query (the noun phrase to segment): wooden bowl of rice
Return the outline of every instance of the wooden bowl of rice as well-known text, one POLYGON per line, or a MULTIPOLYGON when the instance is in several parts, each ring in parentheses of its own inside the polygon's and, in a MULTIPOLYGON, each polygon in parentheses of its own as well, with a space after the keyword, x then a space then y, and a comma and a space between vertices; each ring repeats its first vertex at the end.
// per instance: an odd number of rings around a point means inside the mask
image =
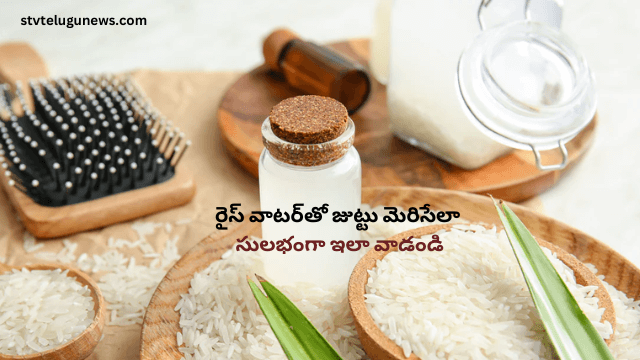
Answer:
POLYGON ((13 267, 0 263, 0 273, 4 273, 14 269, 26 268, 28 270, 53 270, 60 269, 63 271, 68 270, 67 276, 73 278, 83 286, 87 286, 90 290, 94 306, 94 318, 90 325, 77 336, 69 341, 49 350, 25 355, 12 355, 0 353, 0 360, 80 360, 85 359, 91 355, 101 338, 106 319, 106 305, 101 291, 95 281, 85 273, 75 268, 63 265, 55 264, 43 264, 31 265, 20 267, 13 267))
MULTIPOLYGON (((421 359, 412 352, 409 357, 405 357, 406 351, 389 337, 378 327, 369 311, 365 302, 366 287, 369 280, 369 270, 375 269, 378 260, 382 260, 385 256, 398 250, 397 246, 391 248, 387 251, 378 251, 371 249, 358 263, 354 269, 349 282, 348 300, 355 322, 357 332, 365 352, 373 359, 380 360, 417 360, 421 359)), ((599 298, 598 306, 605 309, 600 322, 609 321, 615 331, 616 321, 615 310, 610 296, 603 284, 594 273, 589 270, 583 263, 559 247, 546 241, 537 239, 540 245, 547 248, 557 255, 558 259, 574 272, 576 283, 585 286, 593 285, 598 287, 593 296, 599 298)), ((447 224, 445 225, 435 225, 423 227, 401 233, 387 239, 397 241, 398 245, 402 240, 413 236, 415 242, 424 236, 434 234, 442 230, 448 231, 461 224, 447 224)), ((609 344, 613 338, 613 334, 609 339, 604 340, 609 344)), ((448 246, 444 242, 442 246, 448 246)))

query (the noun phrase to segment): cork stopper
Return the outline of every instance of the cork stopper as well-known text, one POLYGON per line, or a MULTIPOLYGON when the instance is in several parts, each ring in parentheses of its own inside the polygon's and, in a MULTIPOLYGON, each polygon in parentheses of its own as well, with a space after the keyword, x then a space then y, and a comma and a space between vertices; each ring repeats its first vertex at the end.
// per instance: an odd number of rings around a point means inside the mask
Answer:
POLYGON ((289 98, 282 101, 271 109, 270 120, 273 133, 280 138, 292 143, 303 144, 317 144, 327 142, 340 136, 346 129, 349 117, 347 110, 340 102, 328 97, 309 95, 289 98))
POLYGON ((355 134, 355 126, 349 117, 346 108, 339 102, 331 98, 312 95, 294 97, 284 100, 274 107, 262 127, 263 143, 271 156, 277 160, 288 164, 308 167, 327 164, 342 158, 352 146, 355 134))
POLYGON ((286 29, 277 29, 270 34, 265 40, 263 44, 263 53, 265 61, 273 71, 277 71, 281 69, 279 63, 282 52, 289 42, 295 39, 299 39, 298 35, 291 31, 286 29))

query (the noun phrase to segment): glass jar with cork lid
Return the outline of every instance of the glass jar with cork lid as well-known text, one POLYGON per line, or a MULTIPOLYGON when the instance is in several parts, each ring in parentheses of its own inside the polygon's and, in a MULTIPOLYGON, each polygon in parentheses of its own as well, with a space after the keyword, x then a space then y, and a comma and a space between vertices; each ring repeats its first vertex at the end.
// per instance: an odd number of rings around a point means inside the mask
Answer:
POLYGON ((291 214, 294 204, 305 204, 299 208, 304 215, 314 208, 327 204, 328 212, 322 214, 322 220, 314 223, 305 219, 301 221, 276 222, 270 217, 261 224, 263 239, 276 241, 294 236, 292 241, 321 240, 325 242, 325 246, 316 250, 291 251, 285 254, 275 251, 263 252, 266 275, 277 283, 284 284, 302 281, 322 285, 346 282, 357 260, 355 253, 345 252, 332 252, 331 240, 360 240, 353 218, 347 222, 332 222, 332 211, 357 211, 361 201, 361 164, 359 155, 354 147, 355 125, 348 115, 347 109, 339 102, 331 98, 311 95, 286 99, 274 107, 262 126, 263 143, 265 147, 259 160, 259 178, 261 210, 273 212, 279 210, 291 214))

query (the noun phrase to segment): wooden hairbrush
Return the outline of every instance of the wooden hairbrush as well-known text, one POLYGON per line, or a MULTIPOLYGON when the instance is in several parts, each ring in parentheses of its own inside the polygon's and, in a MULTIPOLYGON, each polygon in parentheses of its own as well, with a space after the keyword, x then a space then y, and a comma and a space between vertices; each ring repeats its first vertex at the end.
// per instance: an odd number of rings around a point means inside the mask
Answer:
MULTIPOLYGON (((6 71, 0 71, 5 80, 16 80, 13 90, 9 84, 0 85, 0 181, 28 231, 40 238, 59 237, 124 221, 187 203, 195 195, 195 184, 180 163, 190 143, 182 133, 156 111, 131 80, 122 76, 107 75, 85 76, 50 79, 43 77, 29 80, 26 87, 23 79, 7 79, 6 71)), ((18 56, 38 57, 35 52, 30 53, 23 48, 18 56)), ((34 71, 13 71, 17 73, 34 76, 34 71)), ((33 64, 37 61, 20 61, 13 64, 33 64)))

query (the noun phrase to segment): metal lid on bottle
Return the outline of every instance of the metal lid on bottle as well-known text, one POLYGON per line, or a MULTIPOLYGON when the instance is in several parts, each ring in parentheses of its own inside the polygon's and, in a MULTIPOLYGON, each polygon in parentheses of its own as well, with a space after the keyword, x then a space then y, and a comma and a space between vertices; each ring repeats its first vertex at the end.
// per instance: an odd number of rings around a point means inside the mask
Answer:
POLYGON ((462 101, 470 113, 470 117, 480 130, 499 142, 515 148, 533 149, 539 159, 537 151, 559 147, 565 153, 564 144, 578 134, 594 117, 596 106, 595 82, 584 58, 568 38, 554 27, 539 22, 521 21, 485 30, 471 43, 461 56, 458 66, 458 84, 462 101))

